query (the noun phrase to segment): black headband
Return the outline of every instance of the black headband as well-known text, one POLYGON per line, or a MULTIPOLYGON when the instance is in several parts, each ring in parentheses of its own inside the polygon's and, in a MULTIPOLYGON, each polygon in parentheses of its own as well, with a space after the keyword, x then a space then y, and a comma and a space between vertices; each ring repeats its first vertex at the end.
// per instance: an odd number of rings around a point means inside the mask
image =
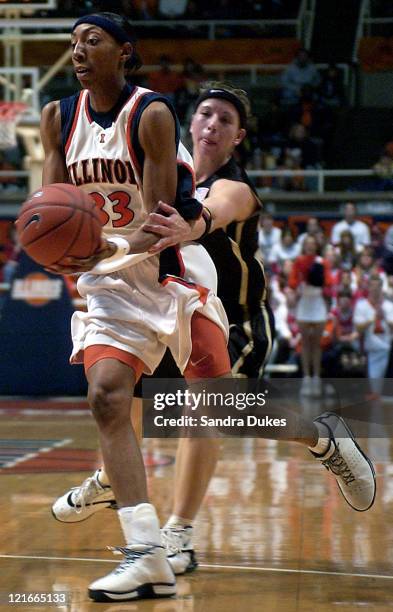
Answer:
POLYGON ((242 128, 246 128, 247 122, 247 114, 245 106, 237 96, 229 91, 223 89, 217 88, 213 88, 203 91, 196 101, 195 109, 199 108, 198 107, 204 100, 212 98, 216 98, 225 100, 229 102, 235 107, 238 112, 240 120, 240 124, 242 128))
POLYGON ((90 24, 95 25, 99 27, 108 33, 118 42, 122 44, 129 42, 134 44, 136 42, 135 38, 128 34, 126 31, 111 20, 101 15, 86 15, 78 19, 75 23, 72 30, 73 31, 81 24, 90 24))

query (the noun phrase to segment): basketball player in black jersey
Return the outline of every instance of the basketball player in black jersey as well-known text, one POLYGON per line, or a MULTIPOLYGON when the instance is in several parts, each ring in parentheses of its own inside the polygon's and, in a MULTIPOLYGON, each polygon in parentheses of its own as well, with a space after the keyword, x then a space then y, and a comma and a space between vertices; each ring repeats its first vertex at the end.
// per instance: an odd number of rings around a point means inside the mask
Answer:
MULTIPOLYGON (((230 322, 229 349, 233 373, 257 378, 261 374, 272 343, 273 319, 266 297, 266 287, 262 263, 254 256, 256 249, 256 226, 261 203, 245 172, 237 164, 233 156, 234 149, 244 139, 249 104, 246 94, 222 83, 212 83, 203 91, 198 99, 191 126, 197 185, 205 207, 205 215, 192 224, 185 223, 173 207, 161 201, 160 206, 164 215, 152 212, 145 225, 145 229, 162 237, 150 250, 155 252, 185 240, 200 240, 216 262, 218 277, 218 294, 222 300, 230 322)), ((174 511, 164 529, 169 549, 181 548, 168 556, 175 573, 180 574, 195 568, 195 563, 191 540, 192 522, 201 504, 218 457, 218 441, 210 438, 182 438, 179 443, 174 511)), ((357 510, 367 510, 373 502, 375 493, 373 473, 369 463, 358 450, 354 451, 360 462, 356 468, 349 456, 357 447, 346 432, 337 440, 342 423, 334 414, 305 424, 304 438, 297 440, 311 449, 316 458, 331 468, 340 463, 340 470, 335 469, 335 476, 348 503, 357 510), (348 469, 356 473, 347 479, 348 469), (336 431, 335 439, 332 430, 336 431)), ((104 472, 102 471, 89 478, 87 483, 58 499, 52 509, 57 519, 69 522, 83 520, 98 510, 113 505, 114 500, 104 472)), ((165 377, 166 365, 157 374, 165 377)))

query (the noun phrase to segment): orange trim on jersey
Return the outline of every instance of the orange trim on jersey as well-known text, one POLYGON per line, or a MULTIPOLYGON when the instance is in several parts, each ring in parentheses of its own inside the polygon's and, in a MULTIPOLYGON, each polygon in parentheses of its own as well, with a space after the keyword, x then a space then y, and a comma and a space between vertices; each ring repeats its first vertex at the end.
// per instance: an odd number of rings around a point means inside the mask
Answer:
POLYGON ((73 121, 72 125, 65 147, 65 154, 67 154, 77 125, 78 118, 80 113, 80 109, 83 97, 84 92, 82 91, 81 90, 79 97, 78 102, 73 121))
POLYGON ((94 364, 103 359, 115 359, 128 366, 134 370, 136 382, 138 381, 146 366, 140 358, 124 350, 108 345, 98 344, 87 347, 84 351, 84 368, 86 373, 94 364))
POLYGON ((223 376, 231 372, 231 365, 225 336, 221 328, 214 322, 201 313, 197 311, 193 314, 191 321, 191 331, 192 349, 190 357, 184 372, 184 376, 186 380, 213 378, 223 376))
POLYGON ((176 282, 188 288, 198 291, 200 301, 204 304, 206 303, 208 294, 210 290, 198 284, 194 283, 190 283, 178 277, 172 276, 167 276, 161 283, 162 286, 166 286, 170 282, 176 282))
POLYGON ((85 97, 85 105, 84 103, 85 111, 86 115, 88 120, 90 124, 93 122, 92 118, 90 114, 88 100, 89 102, 89 95, 87 92, 87 95, 85 97))
POLYGON ((179 264, 180 270, 180 276, 183 277, 185 273, 185 266, 183 258, 181 254, 180 247, 180 245, 175 245, 174 247, 179 264))
POLYGON ((179 159, 177 159, 177 163, 184 166, 190 171, 192 178, 192 192, 190 193, 194 194, 195 193, 196 185, 196 180, 195 171, 193 167, 189 164, 183 160, 179 159))
POLYGON ((127 145, 130 156, 132 161, 135 168, 138 172, 140 181, 142 178, 142 169, 139 164, 137 157, 132 145, 131 138, 131 124, 134 116, 142 100, 147 93, 151 93, 148 91, 140 95, 140 96, 136 101, 131 110, 127 122, 126 133, 127 145))

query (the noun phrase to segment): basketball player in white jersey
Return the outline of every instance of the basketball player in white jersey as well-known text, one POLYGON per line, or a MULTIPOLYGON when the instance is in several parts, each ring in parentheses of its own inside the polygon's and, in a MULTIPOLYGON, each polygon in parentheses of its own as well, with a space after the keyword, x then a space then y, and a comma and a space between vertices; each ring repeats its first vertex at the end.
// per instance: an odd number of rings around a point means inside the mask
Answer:
POLYGON ((157 209, 159 200, 170 202, 186 220, 198 219, 203 212, 202 205, 193 197, 194 181, 191 159, 179 142, 179 127, 173 109, 163 96, 126 83, 125 71, 138 64, 133 35, 126 20, 110 12, 83 16, 75 23, 71 35, 73 65, 83 90, 71 98, 49 103, 42 111, 41 132, 45 155, 43 183, 72 182, 93 196, 101 212, 104 236, 101 250, 88 260, 70 259, 66 266, 52 268, 59 273, 81 272, 77 290, 87 299, 87 313, 74 313, 72 321, 73 350, 71 362, 83 362, 88 382, 88 399, 98 427, 103 459, 119 509, 118 513, 125 540, 125 561, 113 572, 89 585, 89 596, 95 600, 105 601, 172 596, 176 591, 174 575, 162 545, 159 523, 155 509, 148 501, 144 465, 129 415, 134 386, 142 372, 152 374, 168 346, 179 369, 188 380, 225 376, 231 373, 227 345, 228 326, 225 312, 215 293, 217 280, 214 265, 204 248, 197 244, 166 249, 164 253, 152 255, 146 251, 158 238, 140 229, 148 214, 157 209), (129 253, 142 253, 137 263, 129 253))
MULTIPOLYGON (((260 375, 270 350, 273 332, 273 318, 266 297, 266 287, 262 263, 255 258, 257 218, 261 203, 247 175, 236 163, 233 157, 234 149, 244 137, 249 105, 246 93, 223 83, 212 83, 203 90, 196 104, 191 126, 193 141, 197 186, 211 215, 209 225, 202 219, 196 221, 192 228, 184 221, 173 207, 160 204, 168 216, 152 213, 143 227, 163 237, 150 251, 155 251, 186 239, 196 239, 202 242, 216 264, 218 275, 218 294, 222 299, 230 324, 229 347, 233 374, 256 378, 260 375)), ((195 568, 196 564, 191 539, 193 521, 202 501, 217 460, 219 439, 181 438, 177 460, 177 477, 173 514, 164 529, 165 540, 168 544, 168 558, 177 575, 195 568)), ((333 472, 346 500, 354 509, 364 511, 372 505, 375 494, 375 485, 372 467, 349 434, 342 419, 331 413, 320 416, 315 422, 303 420, 301 427, 303 438, 296 440, 310 448, 315 457, 333 472)), ((103 469, 58 499, 53 507, 53 514, 59 521, 74 522, 86 519, 98 510, 113 506, 115 500, 103 469)), ((163 378, 173 371, 166 359, 158 371, 163 378)))

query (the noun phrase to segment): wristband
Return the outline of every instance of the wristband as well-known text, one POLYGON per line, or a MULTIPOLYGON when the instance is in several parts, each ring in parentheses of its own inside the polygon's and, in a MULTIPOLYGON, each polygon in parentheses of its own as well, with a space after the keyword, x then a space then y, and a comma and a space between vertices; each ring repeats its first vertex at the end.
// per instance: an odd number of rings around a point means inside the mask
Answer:
POLYGON ((124 238, 120 236, 116 236, 112 237, 108 238, 108 242, 112 243, 116 245, 116 252, 111 257, 118 259, 124 256, 129 254, 130 250, 130 245, 128 241, 124 238))
POLYGON ((200 235, 199 240, 202 239, 209 234, 211 228, 212 222, 213 221, 212 214, 209 208, 205 206, 203 206, 202 214, 201 215, 206 224, 205 230, 201 236, 200 235))

